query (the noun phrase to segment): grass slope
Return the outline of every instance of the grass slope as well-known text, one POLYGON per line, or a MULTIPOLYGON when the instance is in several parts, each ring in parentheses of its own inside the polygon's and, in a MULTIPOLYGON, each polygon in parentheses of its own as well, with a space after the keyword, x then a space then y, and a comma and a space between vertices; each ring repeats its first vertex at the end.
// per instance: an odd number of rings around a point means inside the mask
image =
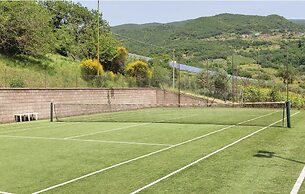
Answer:
POLYGON ((58 55, 49 55, 42 59, 36 59, 29 57, 18 58, 10 57, 0 54, 0 87, 61 87, 65 87, 86 86, 86 83, 81 79, 80 72, 80 62, 58 55))

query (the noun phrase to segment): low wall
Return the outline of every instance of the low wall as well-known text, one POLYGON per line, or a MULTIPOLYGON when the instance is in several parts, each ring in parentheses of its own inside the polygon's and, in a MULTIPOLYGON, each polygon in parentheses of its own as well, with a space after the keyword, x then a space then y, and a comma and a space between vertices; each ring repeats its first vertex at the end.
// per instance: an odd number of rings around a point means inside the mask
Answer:
MULTIPOLYGON (((148 88, 129 88, 127 89, 0 89, 0 122, 10 122, 14 121, 14 114, 20 113, 35 112, 39 113, 39 118, 49 118, 50 110, 50 102, 59 103, 97 104, 108 104, 117 105, 124 104, 135 105, 140 104, 146 106, 175 106, 179 104, 178 94, 158 89, 148 88)), ((180 97, 180 102, 182 106, 205 105, 205 101, 203 99, 182 95, 180 97)))

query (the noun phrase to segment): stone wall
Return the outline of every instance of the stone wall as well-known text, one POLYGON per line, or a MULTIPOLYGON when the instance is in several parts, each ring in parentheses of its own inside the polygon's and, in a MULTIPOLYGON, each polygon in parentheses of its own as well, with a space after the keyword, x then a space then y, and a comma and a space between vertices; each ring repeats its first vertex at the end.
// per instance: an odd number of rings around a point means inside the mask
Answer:
MULTIPOLYGON (((39 118, 49 118, 50 110, 50 102, 59 103, 67 103, 71 104, 75 103, 82 104, 105 104, 120 105, 125 104, 129 105, 154 106, 178 106, 178 95, 174 93, 158 89, 148 88, 137 88, 133 89, 128 89, 0 89, 0 122, 10 122, 14 121, 14 114, 21 113, 36 112, 39 114, 39 118)), ((182 106, 204 105, 205 101, 203 99, 192 97, 185 95, 180 95, 180 101, 182 106)))

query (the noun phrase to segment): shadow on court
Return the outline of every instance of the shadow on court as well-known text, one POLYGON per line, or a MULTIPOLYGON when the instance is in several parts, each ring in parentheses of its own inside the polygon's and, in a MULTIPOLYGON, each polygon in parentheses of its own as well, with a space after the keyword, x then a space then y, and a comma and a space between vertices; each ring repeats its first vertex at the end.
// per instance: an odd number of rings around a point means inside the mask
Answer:
POLYGON ((305 164, 305 162, 300 161, 288 158, 283 157, 278 155, 274 152, 266 151, 259 150, 255 155, 253 155, 254 157, 265 158, 273 158, 273 157, 289 161, 298 163, 303 164, 305 164))

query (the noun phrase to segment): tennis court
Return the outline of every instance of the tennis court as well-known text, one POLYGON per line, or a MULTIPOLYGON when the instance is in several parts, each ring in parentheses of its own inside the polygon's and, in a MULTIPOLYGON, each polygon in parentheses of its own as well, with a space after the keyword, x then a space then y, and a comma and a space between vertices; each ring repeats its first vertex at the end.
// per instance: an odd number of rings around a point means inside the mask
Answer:
MULTIPOLYGON (((14 124, 0 124, 0 156, 1 160, 0 171, 0 193, 130 193, 134 192, 149 193, 290 193, 305 164, 305 154, 304 141, 305 137, 304 124, 305 112, 296 110, 291 111, 293 128, 282 127, 282 109, 244 108, 198 108, 149 108, 136 110, 102 113, 83 116, 62 117, 59 111, 56 116, 59 122, 39 121, 14 124)), ((298 192, 305 193, 304 183, 298 192)))

